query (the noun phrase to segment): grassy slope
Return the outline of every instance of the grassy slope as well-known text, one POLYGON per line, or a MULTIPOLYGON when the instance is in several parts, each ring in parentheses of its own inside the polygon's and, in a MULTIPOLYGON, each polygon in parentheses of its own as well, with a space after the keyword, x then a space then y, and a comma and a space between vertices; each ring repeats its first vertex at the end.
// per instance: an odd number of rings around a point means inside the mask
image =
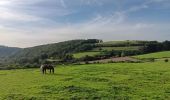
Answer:
POLYGON ((132 100, 141 99, 162 99, 166 100, 170 99, 170 66, 169 68, 170 63, 158 62, 160 63, 140 63, 136 64, 134 63, 100 64, 84 65, 78 66, 80 65, 65 67, 58 67, 56 70, 56 74, 52 75, 49 74, 45 75, 40 74, 39 69, 16 70, 6 71, 0 71, 0 99, 4 98, 12 100, 35 99, 47 99, 51 100, 58 99, 110 99, 118 99, 122 100, 124 99, 128 100, 128 99, 132 100))
POLYGON ((100 53, 101 52, 82 52, 80 53, 76 53, 72 55, 76 58, 79 58, 87 56, 86 55, 90 56, 94 56, 100 53))
POLYGON ((135 56, 137 58, 143 59, 144 58, 164 58, 168 57, 166 58, 170 57, 170 51, 163 51, 165 52, 160 52, 147 54, 135 56))

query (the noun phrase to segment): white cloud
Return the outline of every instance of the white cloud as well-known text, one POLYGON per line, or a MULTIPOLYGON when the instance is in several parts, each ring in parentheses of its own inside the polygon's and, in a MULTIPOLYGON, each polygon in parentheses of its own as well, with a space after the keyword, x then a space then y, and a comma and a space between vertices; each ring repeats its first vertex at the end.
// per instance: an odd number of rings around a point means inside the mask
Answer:
MULTIPOLYGON (((85 23, 63 26, 52 28, 40 29, 33 32, 37 34, 29 33, 31 34, 29 34, 25 32, 21 32, 17 34, 19 36, 16 38, 14 38, 11 40, 8 41, 15 41, 16 44, 22 47, 34 46, 35 45, 44 44, 62 41, 67 40, 76 39, 78 39, 83 38, 81 39, 90 38, 98 38, 106 40, 126 40, 130 39, 137 40, 137 39, 146 40, 150 39, 151 40, 159 40, 166 39, 170 38, 166 36, 170 30, 168 27, 164 27, 167 26, 163 24, 161 25, 146 23, 126 23, 128 22, 115 23, 112 21, 107 21, 108 19, 113 20, 112 17, 108 18, 103 18, 102 16, 98 16, 95 20, 95 18, 88 22, 85 22, 85 23), (167 30, 165 33, 161 34, 159 33, 163 31, 163 30, 167 30), (102 23, 105 22, 105 19, 107 23, 102 23), (160 38, 160 36, 162 37, 164 38, 160 38), (25 33, 27 34, 22 34, 25 33)), ((116 18, 115 21, 117 20, 116 18)))
POLYGON ((67 40, 76 39, 94 38, 98 38, 106 40, 131 40, 129 39, 138 40, 138 39, 145 40, 158 40, 169 39, 170 37, 170 36, 167 36, 170 30, 167 26, 166 28, 167 25, 160 25, 145 23, 122 23, 116 24, 112 23, 108 23, 104 25, 103 26, 103 22, 98 21, 97 23, 89 24, 88 23, 73 25, 60 27, 41 29, 37 30, 33 33, 26 31, 21 31, 5 30, 1 31, 0 37, 0 42, 6 45, 11 46, 28 47, 42 44, 53 43, 67 40), (160 35, 161 32, 165 32, 161 34, 160 35))
POLYGON ((36 16, 29 15, 22 13, 20 13, 8 10, 2 9, 0 9, 0 20, 14 21, 37 21, 43 19, 41 18, 40 18, 36 16))
POLYGON ((17 1, 20 2, 17 0, 3 0, 1 1, 0 2, 0 6, 1 4, 0 9, 0 21, 9 21, 7 22, 14 21, 34 21, 41 20, 41 18, 36 16, 27 14, 23 12, 20 12, 15 9, 10 8, 15 5, 16 7, 17 1))
POLYGON ((139 11, 139 10, 148 8, 148 5, 144 4, 136 6, 134 6, 128 9, 127 12, 134 12, 139 11))
POLYGON ((2 6, 10 4, 10 1, 6 1, 6 0, 5 1, 3 0, 1 1, 0 2, 1 7, 2 6))
MULTIPOLYGON (((74 23, 66 24, 60 23, 53 19, 50 19, 50 14, 58 13, 55 16, 63 16, 68 15, 71 13, 67 4, 66 0, 59 0, 61 7, 58 12, 55 7, 53 12, 51 8, 44 12, 44 8, 39 7, 31 7, 24 12, 24 10, 20 11, 17 9, 13 9, 9 6, 19 5, 34 4, 45 0, 11 0, 5 1, 7 0, 2 0, 0 3, 0 22, 6 21, 6 23, 14 22, 23 22, 26 26, 26 29, 22 29, 21 27, 17 28, 11 28, 6 26, 2 22, 0 25, 0 44, 11 46, 28 47, 37 45, 63 41, 67 40, 85 38, 98 38, 106 40, 126 40, 131 39, 135 40, 139 39, 148 40, 164 40, 170 38, 169 31, 170 33, 169 24, 166 25, 162 23, 142 22, 141 21, 135 22, 128 22, 128 15, 132 13, 138 12, 141 10, 150 8, 150 4, 153 3, 163 2, 166 0, 150 0, 150 2, 139 4, 141 5, 135 5, 131 6, 123 11, 119 9, 114 11, 109 14, 97 13, 95 17, 93 16, 90 20, 82 21, 79 23, 74 23), (37 15, 42 13, 49 17, 49 19, 44 18, 39 15, 37 15), (26 25, 27 24, 28 21, 30 25, 26 25), (41 26, 45 24, 45 27, 41 26)), ((87 3, 84 5, 103 5, 104 0, 99 1, 97 0, 81 0, 82 3, 87 3)))

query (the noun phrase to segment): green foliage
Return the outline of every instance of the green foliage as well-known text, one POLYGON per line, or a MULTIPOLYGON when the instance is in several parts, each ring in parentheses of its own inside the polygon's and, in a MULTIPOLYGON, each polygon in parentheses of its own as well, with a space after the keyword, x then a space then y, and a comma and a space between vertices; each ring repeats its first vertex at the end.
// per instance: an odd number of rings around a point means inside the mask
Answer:
POLYGON ((142 49, 144 53, 151 53, 161 51, 166 51, 170 50, 170 41, 159 42, 155 41, 151 41, 147 43, 146 43, 143 49, 142 49))
POLYGON ((54 69, 57 71, 52 75, 50 74, 42 75, 38 69, 33 69, 11 70, 6 70, 0 71, 0 99, 3 100, 62 100, 68 100, 72 99, 77 100, 86 99, 91 100, 95 99, 100 100, 113 100, 111 99, 120 100, 135 100, 139 99, 140 100, 170 100, 170 94, 169 96, 170 90, 170 71, 169 62, 165 63, 166 62, 155 62, 153 63, 125 63, 103 64, 96 64, 80 65, 58 66, 54 69))

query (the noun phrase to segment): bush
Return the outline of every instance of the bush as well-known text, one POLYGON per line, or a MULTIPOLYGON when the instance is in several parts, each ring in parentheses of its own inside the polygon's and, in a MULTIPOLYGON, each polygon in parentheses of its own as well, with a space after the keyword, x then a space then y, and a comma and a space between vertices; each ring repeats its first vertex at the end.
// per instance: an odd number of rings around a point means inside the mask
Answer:
POLYGON ((169 62, 169 59, 166 59, 163 61, 168 62, 169 62))
POLYGON ((100 64, 100 62, 98 61, 95 63, 100 64))
POLYGON ((89 62, 87 61, 85 61, 85 64, 89 64, 89 62))

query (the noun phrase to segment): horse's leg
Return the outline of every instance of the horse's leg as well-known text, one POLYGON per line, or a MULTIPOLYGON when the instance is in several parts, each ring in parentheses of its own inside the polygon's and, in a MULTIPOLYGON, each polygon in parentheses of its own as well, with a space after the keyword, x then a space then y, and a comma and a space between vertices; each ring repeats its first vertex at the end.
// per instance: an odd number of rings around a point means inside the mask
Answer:
POLYGON ((43 71, 44 75, 46 73, 44 68, 43 71))
POLYGON ((54 67, 52 70, 52 71, 54 75, 54 67))
POLYGON ((50 75, 51 73, 51 68, 50 70, 50 75))
POLYGON ((44 69, 45 75, 46 73, 46 69, 44 69))
POLYGON ((42 73, 44 74, 44 69, 42 69, 42 73))

